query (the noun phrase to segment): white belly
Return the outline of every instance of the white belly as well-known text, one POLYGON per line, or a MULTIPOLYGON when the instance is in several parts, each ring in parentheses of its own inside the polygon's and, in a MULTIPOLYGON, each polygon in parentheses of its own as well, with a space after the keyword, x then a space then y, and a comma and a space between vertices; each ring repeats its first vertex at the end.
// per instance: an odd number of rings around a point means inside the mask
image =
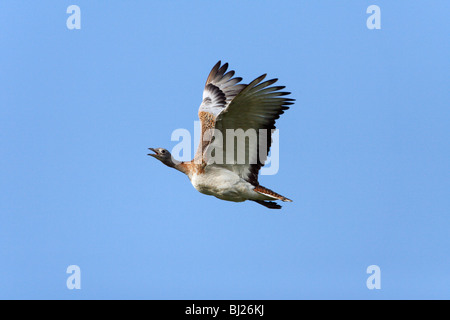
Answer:
POLYGON ((241 178, 233 172, 223 168, 211 166, 206 166, 204 174, 194 174, 191 179, 192 185, 201 193, 214 196, 220 199, 237 202, 241 202, 250 199, 259 198, 259 194, 253 191, 254 186, 241 178))

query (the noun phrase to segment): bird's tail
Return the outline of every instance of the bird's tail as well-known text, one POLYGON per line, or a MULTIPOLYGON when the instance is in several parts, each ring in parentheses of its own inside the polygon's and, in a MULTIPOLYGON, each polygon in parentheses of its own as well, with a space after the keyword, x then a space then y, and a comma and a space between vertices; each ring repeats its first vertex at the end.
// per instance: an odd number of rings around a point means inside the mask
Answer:
POLYGON ((264 195, 272 198, 275 200, 280 200, 286 202, 291 202, 293 201, 269 189, 262 186, 258 186, 253 189, 254 191, 264 195))

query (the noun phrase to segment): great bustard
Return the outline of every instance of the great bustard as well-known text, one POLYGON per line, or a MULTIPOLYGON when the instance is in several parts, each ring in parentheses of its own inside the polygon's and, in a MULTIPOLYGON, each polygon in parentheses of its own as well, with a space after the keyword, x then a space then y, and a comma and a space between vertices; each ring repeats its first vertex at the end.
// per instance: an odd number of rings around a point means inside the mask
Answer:
POLYGON ((272 140, 271 136, 275 126, 275 121, 293 103, 294 99, 283 97, 291 93, 281 91, 285 86, 272 86, 278 79, 273 79, 262 82, 266 76, 265 74, 257 78, 247 85, 243 84, 238 84, 243 78, 234 77, 235 71, 227 71, 228 63, 221 65, 220 60, 212 69, 207 79, 203 94, 203 100, 199 109, 199 116, 201 123, 201 140, 193 161, 181 162, 174 159, 168 150, 161 148, 149 148, 155 154, 149 154, 163 163, 184 173, 188 176, 192 184, 199 192, 225 200, 237 202, 251 200, 272 209, 281 209, 280 205, 270 200, 279 200, 287 202, 291 200, 259 185, 258 178, 259 171, 266 161, 272 140), (235 137, 230 138, 231 144, 227 142, 226 137, 230 130, 235 132, 241 128, 240 132, 247 132, 252 129, 257 138, 240 145, 235 143, 235 137), (239 148, 245 148, 244 157, 239 159, 235 156, 240 152, 239 148))

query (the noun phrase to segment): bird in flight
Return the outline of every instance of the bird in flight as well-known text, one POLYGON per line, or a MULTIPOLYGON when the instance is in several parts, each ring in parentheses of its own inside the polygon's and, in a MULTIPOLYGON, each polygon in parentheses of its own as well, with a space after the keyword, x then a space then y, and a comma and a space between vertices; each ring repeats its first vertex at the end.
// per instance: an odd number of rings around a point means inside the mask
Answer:
POLYGON ((275 128, 275 121, 296 100, 285 97, 291 92, 283 92, 284 86, 272 86, 278 79, 264 81, 266 74, 260 76, 247 85, 241 84, 242 78, 234 77, 235 71, 227 71, 228 63, 222 64, 220 60, 212 69, 207 79, 203 94, 203 99, 198 112, 201 124, 201 138, 199 146, 193 160, 184 162, 175 160, 169 151, 163 148, 148 148, 155 153, 148 154, 168 166, 176 169, 187 175, 195 189, 204 194, 211 195, 223 200, 238 202, 250 200, 271 209, 280 209, 281 207, 276 201, 292 202, 293 201, 271 190, 260 185, 258 181, 258 174, 267 159, 272 140, 271 136, 275 128), (239 134, 244 137, 239 142, 239 134), (230 131, 233 135, 229 136, 230 131))

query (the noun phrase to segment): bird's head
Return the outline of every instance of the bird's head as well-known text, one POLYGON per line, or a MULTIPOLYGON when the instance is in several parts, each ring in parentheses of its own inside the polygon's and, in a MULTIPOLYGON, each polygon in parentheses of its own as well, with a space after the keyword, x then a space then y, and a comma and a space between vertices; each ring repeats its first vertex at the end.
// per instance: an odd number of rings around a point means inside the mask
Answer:
POLYGON ((175 163, 172 158, 171 153, 167 150, 163 148, 150 148, 148 149, 154 152, 154 153, 147 154, 159 160, 166 165, 170 167, 174 167, 175 165, 175 163))

